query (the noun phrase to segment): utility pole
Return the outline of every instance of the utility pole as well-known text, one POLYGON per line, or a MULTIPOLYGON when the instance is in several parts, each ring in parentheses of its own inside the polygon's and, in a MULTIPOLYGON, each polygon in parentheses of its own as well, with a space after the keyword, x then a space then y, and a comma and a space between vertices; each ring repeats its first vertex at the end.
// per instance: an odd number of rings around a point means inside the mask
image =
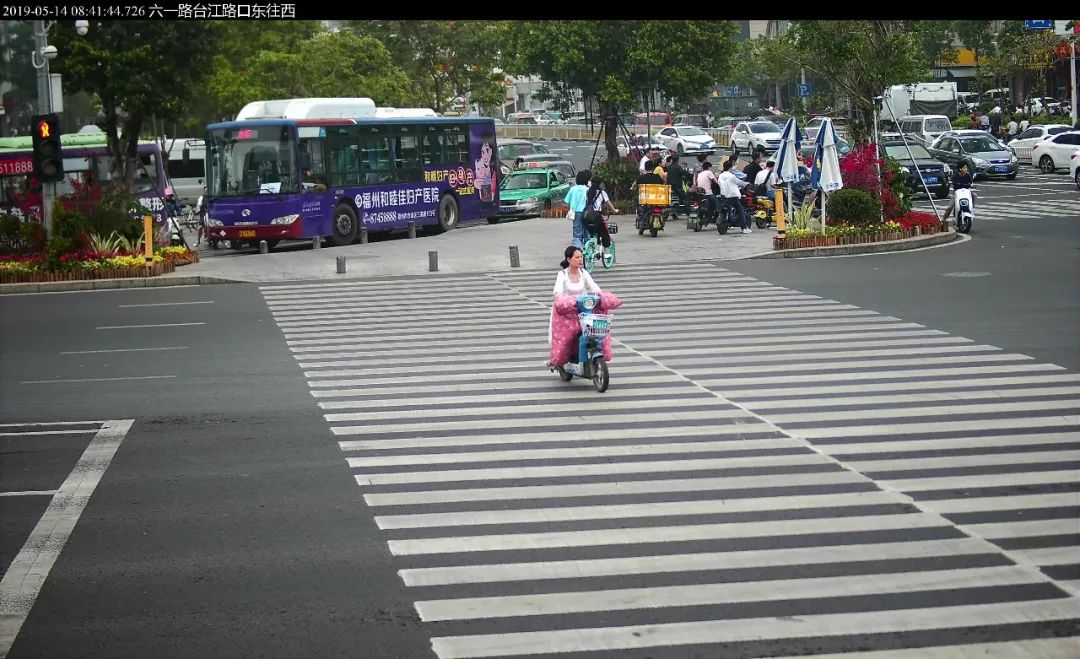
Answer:
MULTIPOLYGON (((50 76, 48 63, 50 58, 55 57, 55 49, 48 51, 47 35, 50 25, 42 20, 36 20, 34 24, 34 31, 35 51, 32 55, 32 64, 37 72, 38 114, 43 115, 52 113, 52 106, 50 76), (39 55, 41 60, 40 65, 34 55, 39 55)), ((42 182, 42 209, 44 225, 46 236, 51 237, 53 232, 52 219, 53 206, 56 196, 56 184, 52 182, 42 182)))

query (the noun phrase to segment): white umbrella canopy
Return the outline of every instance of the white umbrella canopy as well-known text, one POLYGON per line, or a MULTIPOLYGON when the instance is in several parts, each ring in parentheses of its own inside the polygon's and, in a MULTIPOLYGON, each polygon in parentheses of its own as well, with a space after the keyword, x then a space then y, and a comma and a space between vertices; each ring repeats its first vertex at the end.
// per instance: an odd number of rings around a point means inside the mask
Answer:
POLYGON ((783 131, 779 150, 777 154, 775 170, 777 181, 783 183, 792 183, 798 181, 799 175, 797 157, 801 148, 802 135, 797 125, 796 119, 792 117, 787 122, 783 131))
POLYGON ((838 138, 833 127, 831 119, 826 118, 823 122, 817 136, 811 173, 811 185, 826 194, 822 204, 822 211, 821 225, 824 232, 827 194, 842 188, 843 183, 839 166, 839 158, 837 146, 838 138))

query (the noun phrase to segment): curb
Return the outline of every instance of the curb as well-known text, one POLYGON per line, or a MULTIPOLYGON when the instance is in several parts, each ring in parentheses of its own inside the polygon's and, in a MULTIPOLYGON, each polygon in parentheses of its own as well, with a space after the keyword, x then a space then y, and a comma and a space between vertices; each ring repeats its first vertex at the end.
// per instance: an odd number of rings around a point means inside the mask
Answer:
POLYGON ((947 232, 899 240, 863 244, 776 250, 748 256, 742 260, 758 259, 801 258, 886 253, 910 250, 953 242, 960 239, 960 235, 954 232, 947 232))
POLYGON ((200 285, 207 284, 247 283, 242 281, 209 276, 194 275, 165 278, 159 277, 145 277, 114 279, 84 280, 49 282, 5 284, 0 284, 0 295, 28 294, 54 292, 72 292, 100 290, 200 285))

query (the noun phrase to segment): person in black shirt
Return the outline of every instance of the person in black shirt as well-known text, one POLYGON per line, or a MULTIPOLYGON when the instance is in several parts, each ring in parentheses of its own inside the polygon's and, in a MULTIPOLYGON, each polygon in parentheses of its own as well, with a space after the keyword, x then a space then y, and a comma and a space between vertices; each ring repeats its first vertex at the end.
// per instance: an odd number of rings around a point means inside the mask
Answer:
MULTIPOLYGON (((972 186, 972 178, 969 172, 968 163, 962 161, 958 166, 952 177, 952 184, 954 191, 958 189, 970 189, 972 186)), ((955 204, 955 194, 951 199, 949 204, 943 216, 943 221, 948 221, 955 204)))
POLYGON ((684 185, 686 176, 685 171, 681 165, 677 153, 668 157, 667 176, 667 183, 671 186, 672 201, 675 206, 683 206, 686 202, 686 198, 684 192, 684 185))
POLYGON ((754 150, 751 155, 751 162, 744 168, 743 172, 746 176, 746 180, 753 184, 757 175, 762 169, 761 164, 764 158, 765 153, 761 150, 754 150))

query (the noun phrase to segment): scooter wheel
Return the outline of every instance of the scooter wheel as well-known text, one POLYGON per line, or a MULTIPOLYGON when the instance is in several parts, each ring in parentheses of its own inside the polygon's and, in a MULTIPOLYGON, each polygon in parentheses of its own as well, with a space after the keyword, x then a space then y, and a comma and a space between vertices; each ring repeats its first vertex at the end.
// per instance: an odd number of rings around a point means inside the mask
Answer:
POLYGON ((696 221, 692 229, 696 232, 700 232, 703 228, 701 223, 696 221))
POLYGON ((756 218, 756 224, 759 229, 763 229, 767 228, 770 224, 769 218, 756 218))
POLYGON ((717 229, 719 234, 723 235, 727 233, 729 226, 724 222, 722 221, 717 224, 717 229))
POLYGON ((972 226, 972 222, 970 218, 963 218, 957 221, 957 230, 961 233, 965 234, 970 233, 972 226))
POLYGON ((609 372, 605 360, 597 358, 593 363, 592 374, 592 379, 594 386, 599 393, 604 393, 608 389, 609 383, 609 372))
POLYGON ((657 237, 659 230, 659 229, 654 228, 650 228, 650 233, 652 237, 657 237))
POLYGON ((557 368, 559 376, 562 381, 567 382, 571 381, 573 377, 573 373, 568 372, 561 366, 557 368))

